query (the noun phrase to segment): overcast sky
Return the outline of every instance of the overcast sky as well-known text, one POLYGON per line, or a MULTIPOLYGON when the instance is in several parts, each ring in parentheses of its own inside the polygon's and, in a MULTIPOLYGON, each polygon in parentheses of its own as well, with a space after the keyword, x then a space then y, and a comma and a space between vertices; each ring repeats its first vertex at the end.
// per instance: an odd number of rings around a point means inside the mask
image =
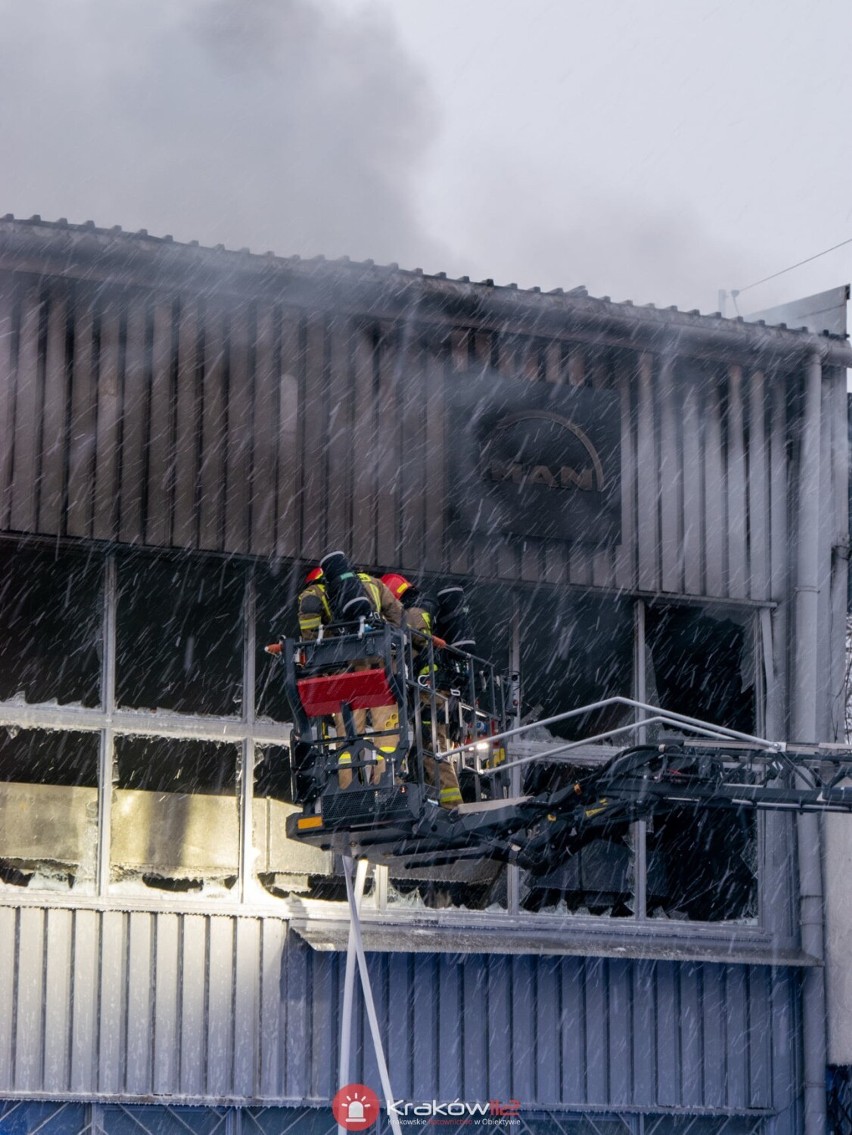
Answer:
MULTIPOLYGON (((847 139, 852 90, 849 0, 642 0, 278 0, 0 0, 0 211, 121 226, 263 252, 342 255, 547 288, 585 284, 594 295, 714 311, 719 289, 740 288, 852 236, 852 162, 847 139)), ((743 312, 851 280, 851 245, 741 296, 743 312)))

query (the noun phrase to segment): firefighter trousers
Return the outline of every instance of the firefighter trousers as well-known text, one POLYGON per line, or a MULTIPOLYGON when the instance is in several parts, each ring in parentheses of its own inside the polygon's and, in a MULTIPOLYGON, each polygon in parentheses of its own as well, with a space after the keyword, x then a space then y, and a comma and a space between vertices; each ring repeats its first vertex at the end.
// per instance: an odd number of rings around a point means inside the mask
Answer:
MULTIPOLYGON (((395 751, 399 743, 399 725, 398 710, 395 705, 375 707, 369 710, 361 709, 353 711, 355 733, 360 737, 368 733, 367 715, 370 715, 370 727, 374 733, 379 734, 375 739, 377 761, 375 765, 366 767, 361 771, 364 784, 377 783, 386 770, 386 761, 395 751)), ((352 754, 347 746, 338 756, 338 783, 341 790, 349 787, 353 778, 353 769, 346 767, 352 763, 352 754)), ((345 736, 345 728, 342 715, 335 715, 335 725, 338 736, 345 736)))
MULTIPOLYGON (((423 760, 424 781, 428 785, 438 788, 440 807, 453 808, 462 803, 460 787, 455 767, 449 759, 438 759, 427 754, 423 760)), ((440 718, 441 710, 435 731, 438 753, 449 748, 447 725, 440 718)), ((424 741, 427 746, 431 746, 432 741, 430 721, 425 718, 423 722, 424 741)))

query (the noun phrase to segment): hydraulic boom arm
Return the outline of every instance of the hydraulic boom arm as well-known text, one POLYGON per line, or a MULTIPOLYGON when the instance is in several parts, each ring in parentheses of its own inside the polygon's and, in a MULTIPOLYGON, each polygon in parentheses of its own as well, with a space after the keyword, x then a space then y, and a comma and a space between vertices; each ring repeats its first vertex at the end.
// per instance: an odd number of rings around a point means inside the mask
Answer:
POLYGON ((634 821, 684 809, 762 809, 808 811, 852 811, 852 750, 832 745, 793 745, 761 739, 618 697, 548 719, 550 724, 620 704, 635 720, 589 739, 596 742, 629 733, 642 738, 652 725, 668 727, 672 734, 654 743, 633 744, 597 766, 580 770, 569 763, 573 741, 505 764, 503 743, 531 727, 507 728, 507 682, 479 659, 416 642, 407 629, 362 624, 338 629, 312 644, 283 640, 280 654, 294 720, 294 798, 304 809, 288 820, 288 835, 320 847, 380 860, 400 856, 413 860, 488 857, 516 863, 533 872, 545 872, 594 838, 615 834, 634 821), (395 706, 399 719, 385 773, 378 782, 370 778, 381 736, 365 725, 367 712, 378 706, 395 706), (465 802, 451 809, 439 808, 437 774, 441 761, 452 761, 465 786, 465 802), (527 765, 526 791, 510 796, 508 768, 527 765), (355 777, 342 789, 339 763, 344 750, 355 777), (440 752, 436 739, 440 723, 453 748, 440 752), (545 778, 531 775, 536 766, 549 770, 545 778))

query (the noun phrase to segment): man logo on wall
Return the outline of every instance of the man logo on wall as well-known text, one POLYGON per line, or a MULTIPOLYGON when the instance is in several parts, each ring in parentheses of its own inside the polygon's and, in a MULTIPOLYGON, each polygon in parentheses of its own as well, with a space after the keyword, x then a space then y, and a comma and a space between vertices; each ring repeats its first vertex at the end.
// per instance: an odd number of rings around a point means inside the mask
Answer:
POLYGON ((454 377, 448 384, 448 503, 451 525, 457 535, 530 536, 597 545, 612 544, 620 538, 621 501, 620 494, 621 397, 614 391, 505 380, 486 372, 472 377, 454 377))
POLYGON ((501 483, 510 482, 523 488, 536 485, 554 489, 604 492, 607 478, 599 455, 583 429, 563 416, 552 411, 522 411, 510 414, 499 420, 481 450, 482 475, 486 479, 501 483), (557 464, 535 463, 537 454, 554 448, 557 464))

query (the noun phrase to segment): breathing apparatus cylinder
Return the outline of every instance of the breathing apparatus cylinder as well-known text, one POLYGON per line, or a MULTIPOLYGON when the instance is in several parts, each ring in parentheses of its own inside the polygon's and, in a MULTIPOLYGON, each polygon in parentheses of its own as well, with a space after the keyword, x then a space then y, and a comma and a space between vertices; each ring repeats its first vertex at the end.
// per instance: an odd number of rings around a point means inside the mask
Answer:
POLYGON ((428 621, 428 626, 434 629, 437 623, 438 604, 436 598, 413 587, 404 593, 401 599, 402 605, 405 610, 415 607, 420 609, 426 614, 428 621))
POLYGON ((437 605, 436 632, 452 647, 470 652, 476 647, 475 639, 470 625, 469 610, 463 588, 457 585, 444 588, 437 593, 437 605))
POLYGON ((374 613, 374 609, 361 581, 343 551, 335 551, 324 556, 320 562, 325 580, 329 603, 335 621, 353 621, 362 617, 366 618, 374 613))

